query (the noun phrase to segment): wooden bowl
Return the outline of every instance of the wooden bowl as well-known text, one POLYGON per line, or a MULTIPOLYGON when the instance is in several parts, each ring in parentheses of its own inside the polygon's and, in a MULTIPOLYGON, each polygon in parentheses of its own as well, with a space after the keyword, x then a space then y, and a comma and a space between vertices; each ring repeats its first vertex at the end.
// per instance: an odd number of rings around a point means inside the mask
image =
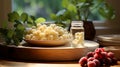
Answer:
POLYGON ((29 60, 33 61, 33 60, 37 61, 35 60, 40 61, 66 61, 79 60, 79 59, 87 54, 88 50, 90 51, 90 49, 94 50, 96 48, 98 48, 92 45, 96 45, 96 42, 92 41, 85 41, 85 43, 86 47, 74 47, 69 44, 68 45, 53 47, 37 47, 21 46, 14 46, 10 45, 6 46, 4 45, 0 45, 0 59, 1 57, 4 58, 19 60, 29 60), (90 46, 91 44, 92 46, 90 46), (91 48, 95 48, 93 49, 91 48))
POLYGON ((37 61, 35 60, 40 61, 63 61, 74 60, 78 60, 83 56, 86 54, 87 50, 85 47, 81 48, 83 47, 79 48, 69 47, 52 47, 54 48, 50 47, 46 48, 48 47, 26 47, 22 46, 20 47, 10 46, 6 46, 0 45, 0 57, 11 59, 20 60, 32 60, 30 61, 34 60, 37 61))

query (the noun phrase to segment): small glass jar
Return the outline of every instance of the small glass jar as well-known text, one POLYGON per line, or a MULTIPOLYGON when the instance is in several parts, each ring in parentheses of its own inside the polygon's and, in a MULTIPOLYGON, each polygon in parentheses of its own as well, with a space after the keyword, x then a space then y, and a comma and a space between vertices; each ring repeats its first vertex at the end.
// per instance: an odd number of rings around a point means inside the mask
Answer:
POLYGON ((71 32, 74 38, 74 40, 80 41, 76 43, 78 45, 79 44, 83 45, 84 43, 84 31, 83 22, 81 21, 73 21, 71 24, 70 32, 71 32), (78 33, 77 35, 76 37, 76 33, 78 33))
POLYGON ((84 32, 83 23, 82 21, 77 22, 73 21, 71 24, 71 28, 70 31, 74 36, 76 32, 84 32))

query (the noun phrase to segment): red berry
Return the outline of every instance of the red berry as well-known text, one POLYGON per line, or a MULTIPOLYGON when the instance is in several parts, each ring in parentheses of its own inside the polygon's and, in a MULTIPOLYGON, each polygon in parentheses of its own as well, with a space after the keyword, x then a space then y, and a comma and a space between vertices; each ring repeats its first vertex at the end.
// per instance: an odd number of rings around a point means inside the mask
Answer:
POLYGON ((96 63, 93 61, 89 61, 87 64, 88 67, 96 67, 96 63))
POLYGON ((86 63, 87 65, 87 57, 83 57, 79 60, 79 64, 81 64, 81 66, 85 66, 86 63))
POLYGON ((114 53, 112 52, 108 52, 107 56, 112 59, 113 57, 114 59, 114 53))
POLYGON ((111 59, 113 64, 113 65, 117 64, 117 59, 115 57, 111 59))
POLYGON ((88 52, 87 54, 87 58, 92 57, 94 56, 94 52, 88 52))
POLYGON ((104 62, 104 60, 103 59, 99 59, 100 63, 100 66, 103 66, 104 62))
POLYGON ((99 53, 98 54, 105 51, 104 48, 97 48, 96 50, 95 48, 95 53, 99 53))
POLYGON ((111 65, 112 63, 112 62, 111 58, 104 58, 106 59, 102 59, 104 60, 104 64, 107 65, 111 65))
POLYGON ((100 58, 99 57, 97 53, 94 55, 95 60, 96 59, 100 58))
POLYGON ((94 52, 88 52, 86 57, 82 57, 79 61, 79 65, 80 63, 82 67, 96 67, 105 66, 103 65, 108 66, 112 65, 117 64, 117 61, 115 57, 114 58, 114 53, 110 52, 107 53, 103 48, 97 48, 97 50, 96 48, 94 52))
POLYGON ((101 52, 102 59, 103 58, 107 58, 107 52, 101 52))
POLYGON ((105 49, 103 48, 100 49, 102 50, 100 51, 105 52, 105 49))
POLYGON ((96 53, 94 56, 95 59, 102 59, 103 58, 101 54, 96 53))
POLYGON ((90 62, 88 61, 93 61, 95 58, 94 57, 90 57, 90 59, 89 57, 87 61, 90 62))
POLYGON ((96 63, 96 67, 100 67, 100 61, 96 59, 92 60, 96 63))

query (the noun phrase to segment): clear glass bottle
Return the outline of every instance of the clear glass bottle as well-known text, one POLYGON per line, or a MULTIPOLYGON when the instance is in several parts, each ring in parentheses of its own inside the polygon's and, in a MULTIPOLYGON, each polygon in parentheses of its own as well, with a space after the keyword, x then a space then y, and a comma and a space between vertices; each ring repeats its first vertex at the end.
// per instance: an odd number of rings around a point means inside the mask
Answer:
POLYGON ((73 21, 71 24, 70 32, 71 32, 74 38, 74 40, 73 40, 75 44, 79 45, 78 44, 84 45, 84 31, 83 22, 81 21, 73 21), (77 33, 77 34, 76 35, 76 33, 77 33), (75 42, 75 40, 76 40, 76 41, 75 42))

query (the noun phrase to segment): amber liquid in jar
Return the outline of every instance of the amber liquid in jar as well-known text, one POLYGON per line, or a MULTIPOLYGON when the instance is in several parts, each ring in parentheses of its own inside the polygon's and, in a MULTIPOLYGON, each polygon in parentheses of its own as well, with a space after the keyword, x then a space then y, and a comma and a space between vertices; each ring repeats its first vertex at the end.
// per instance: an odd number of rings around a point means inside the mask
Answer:
POLYGON ((77 22, 72 22, 71 25, 70 31, 72 34, 74 36, 76 32, 84 32, 83 23, 84 22, 81 21, 77 22))
POLYGON ((73 36, 74 36, 76 32, 84 32, 84 28, 80 27, 71 27, 71 32, 73 36))

